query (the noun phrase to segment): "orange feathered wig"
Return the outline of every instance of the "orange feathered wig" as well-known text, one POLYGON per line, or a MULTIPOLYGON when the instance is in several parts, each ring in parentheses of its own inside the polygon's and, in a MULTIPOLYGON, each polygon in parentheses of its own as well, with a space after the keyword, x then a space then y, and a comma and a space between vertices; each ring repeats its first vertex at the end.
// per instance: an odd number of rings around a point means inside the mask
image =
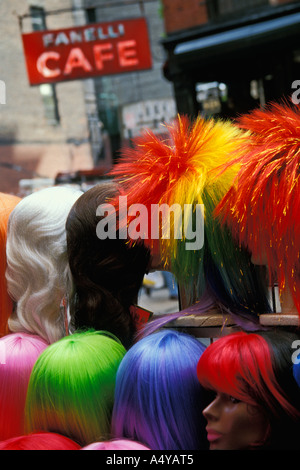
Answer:
POLYGON ((6 266, 6 249, 7 227, 8 219, 11 212, 20 200, 17 196, 12 195, 3 193, 0 193, 0 337, 8 333, 7 325, 7 321, 9 317, 12 312, 13 304, 11 299, 8 294, 6 280, 5 276, 6 266))
POLYGON ((257 109, 246 115, 241 116, 238 122, 240 128, 250 131, 251 135, 247 140, 240 142, 239 157, 233 159, 226 167, 240 163, 241 167, 233 186, 218 205, 215 212, 222 222, 227 224, 241 245, 248 246, 255 258, 260 258, 260 263, 268 265, 270 279, 277 279, 280 292, 287 287, 291 292, 297 309, 300 314, 300 187, 299 183, 300 167, 300 112, 299 108, 285 102, 278 104, 273 102, 264 109, 257 109))

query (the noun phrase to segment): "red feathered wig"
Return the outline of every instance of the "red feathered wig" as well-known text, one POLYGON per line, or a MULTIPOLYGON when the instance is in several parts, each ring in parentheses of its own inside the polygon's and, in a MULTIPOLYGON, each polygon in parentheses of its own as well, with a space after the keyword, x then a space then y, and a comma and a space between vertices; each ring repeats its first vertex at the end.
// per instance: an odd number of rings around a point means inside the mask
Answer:
POLYGON ((270 281, 277 278, 280 292, 288 287, 292 294, 296 308, 300 312, 300 181, 300 111, 298 107, 289 105, 285 103, 277 104, 272 103, 264 109, 257 109, 246 115, 242 116, 238 122, 239 127, 249 131, 250 135, 248 139, 241 141, 238 158, 232 157, 232 161, 227 166, 241 164, 240 170, 234 184, 216 208, 215 214, 222 222, 227 224, 241 244, 249 247, 253 255, 269 268, 270 281))

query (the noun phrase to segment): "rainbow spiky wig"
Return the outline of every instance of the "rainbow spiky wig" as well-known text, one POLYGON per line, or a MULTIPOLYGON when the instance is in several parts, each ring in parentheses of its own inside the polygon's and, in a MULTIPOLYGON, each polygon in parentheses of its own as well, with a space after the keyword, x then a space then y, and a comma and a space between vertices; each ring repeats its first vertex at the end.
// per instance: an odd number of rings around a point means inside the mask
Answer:
MULTIPOLYGON (((192 124, 186 116, 179 116, 173 124, 166 125, 166 135, 159 137, 151 131, 146 131, 142 136, 135 139, 133 148, 124 149, 120 163, 115 166, 111 174, 119 178, 127 198, 127 205, 140 204, 144 205, 150 214, 151 204, 166 204, 170 207, 175 203, 179 211, 184 208, 184 204, 204 204, 203 191, 211 184, 210 193, 215 193, 214 198, 218 199, 219 193, 223 193, 229 187, 236 170, 232 168, 220 178, 218 182, 211 183, 210 171, 218 164, 225 163, 227 154, 235 147, 235 139, 241 135, 240 131, 229 123, 206 121, 200 117, 192 124)), ((178 253, 179 245, 173 237, 164 241, 165 227, 161 226, 161 254, 166 262, 170 262, 170 252, 175 259, 178 253)), ((174 210, 173 227, 181 213, 174 210)), ((150 234, 142 236, 149 239, 150 243, 155 243, 150 234)))
POLYGON ((227 224, 241 245, 248 246, 254 256, 260 263, 268 266, 271 283, 276 279, 281 293, 287 287, 292 295, 298 312, 300 312, 300 266, 299 262, 300 250, 300 220, 299 216, 300 202, 299 170, 300 162, 300 108, 284 103, 272 103, 264 109, 257 109, 239 118, 238 125, 243 129, 251 132, 251 138, 240 143, 239 156, 233 159, 227 168, 231 165, 241 164, 240 170, 232 187, 220 203, 215 212, 222 222, 227 224))
MULTIPOLYGON (((233 239, 231 232, 221 226, 213 216, 213 211, 218 203, 230 188, 239 168, 239 164, 231 166, 218 177, 214 173, 216 168, 226 163, 230 155, 237 151, 239 142, 248 137, 246 133, 230 122, 199 117, 192 122, 185 116, 179 116, 173 123, 165 126, 166 132, 163 136, 158 136, 149 130, 133 141, 133 148, 124 149, 119 163, 115 165, 111 173, 118 181, 126 197, 128 208, 138 204, 146 208, 149 217, 153 205, 176 207, 171 224, 170 237, 166 236, 165 228, 162 222, 158 242, 162 264, 168 267, 184 287, 188 300, 201 298, 208 283, 215 294, 217 290, 222 291, 220 296, 230 308, 235 307, 251 310, 256 308, 256 299, 250 299, 251 293, 260 289, 251 270, 249 254, 241 251, 233 239), (189 225, 196 227, 197 205, 202 208, 204 224, 204 243, 200 249, 186 249, 187 236, 184 229, 189 225), (173 236, 179 219, 184 212, 183 229, 179 238, 173 236), (186 204, 193 209, 186 218, 185 208, 186 204)), ((141 236, 153 249, 157 240, 151 239, 151 234, 145 233, 141 236)))

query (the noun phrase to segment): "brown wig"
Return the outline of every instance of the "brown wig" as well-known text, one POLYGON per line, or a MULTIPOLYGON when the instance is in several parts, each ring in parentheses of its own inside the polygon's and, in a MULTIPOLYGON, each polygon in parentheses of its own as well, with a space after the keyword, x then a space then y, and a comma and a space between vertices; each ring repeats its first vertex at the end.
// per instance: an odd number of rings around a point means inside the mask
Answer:
POLYGON ((118 187, 113 183, 102 183, 90 189, 78 199, 71 210, 66 223, 68 254, 70 267, 74 283, 74 294, 70 302, 71 324, 75 330, 87 328, 93 328, 97 330, 107 330, 117 336, 127 349, 132 344, 136 333, 136 326, 130 312, 130 307, 137 302, 138 293, 142 285, 144 275, 147 271, 150 261, 150 251, 142 242, 128 243, 128 239, 121 239, 116 231, 116 238, 99 239, 96 232, 97 225, 103 217, 97 215, 97 209, 100 205, 111 202, 112 198, 119 194, 118 187))

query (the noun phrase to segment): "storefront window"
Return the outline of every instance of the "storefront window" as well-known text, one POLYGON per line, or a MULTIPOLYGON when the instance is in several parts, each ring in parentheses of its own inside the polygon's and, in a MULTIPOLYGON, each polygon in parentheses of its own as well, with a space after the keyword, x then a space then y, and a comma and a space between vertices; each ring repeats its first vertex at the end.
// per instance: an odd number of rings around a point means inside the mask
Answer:
POLYGON ((261 6, 270 5, 269 0, 213 0, 208 2, 209 14, 211 20, 215 20, 226 15, 230 15, 231 16, 235 14, 240 14, 261 6))
MULTIPOLYGON (((54 84, 44 84, 39 87, 44 108, 44 114, 47 121, 50 125, 55 125, 59 124, 60 118, 58 108, 58 103, 54 84)), ((44 30, 48 28, 46 28, 46 23, 45 12, 42 7, 31 6, 30 9, 32 27, 34 31, 44 30)))

